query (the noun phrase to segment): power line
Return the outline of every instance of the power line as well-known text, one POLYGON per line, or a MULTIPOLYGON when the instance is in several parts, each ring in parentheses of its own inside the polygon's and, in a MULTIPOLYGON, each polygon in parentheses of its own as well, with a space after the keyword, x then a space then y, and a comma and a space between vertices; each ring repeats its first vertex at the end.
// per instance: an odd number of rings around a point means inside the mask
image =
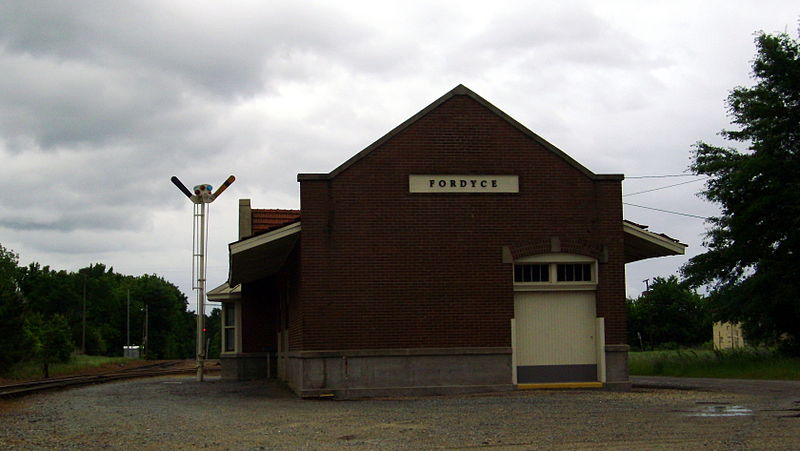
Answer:
POLYGON ((641 194, 656 191, 678 186, 705 180, 709 177, 703 177, 694 180, 677 183, 669 185, 651 189, 636 192, 623 195, 624 197, 641 194))
POLYGON ((653 175, 630 176, 625 176, 625 179, 637 179, 660 178, 684 177, 695 176, 695 174, 689 173, 684 173, 680 174, 675 174, 653 175))
POLYGON ((666 213, 683 216, 706 220, 709 218, 701 216, 685 213, 678 212, 667 210, 639 205, 623 202, 624 205, 647 209, 666 213))

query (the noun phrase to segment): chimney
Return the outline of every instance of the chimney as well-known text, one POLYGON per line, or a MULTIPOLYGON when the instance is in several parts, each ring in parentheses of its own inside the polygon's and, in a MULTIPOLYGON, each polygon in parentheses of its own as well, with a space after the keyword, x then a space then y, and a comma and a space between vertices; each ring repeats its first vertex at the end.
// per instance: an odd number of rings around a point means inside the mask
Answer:
POLYGON ((239 240, 243 239, 252 235, 252 216, 251 203, 250 199, 239 199, 239 240))

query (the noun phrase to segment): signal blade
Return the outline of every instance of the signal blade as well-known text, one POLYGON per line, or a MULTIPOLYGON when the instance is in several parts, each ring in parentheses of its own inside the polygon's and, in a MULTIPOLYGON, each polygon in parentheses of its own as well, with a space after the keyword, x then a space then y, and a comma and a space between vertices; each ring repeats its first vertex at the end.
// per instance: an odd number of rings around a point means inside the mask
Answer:
POLYGON ((218 189, 214 194, 214 198, 218 197, 221 193, 225 191, 235 180, 235 176, 231 175, 225 181, 218 189))
POLYGON ((192 194, 186 187, 178 178, 177 176, 172 176, 171 179, 172 183, 189 198, 191 199, 192 195, 192 194))

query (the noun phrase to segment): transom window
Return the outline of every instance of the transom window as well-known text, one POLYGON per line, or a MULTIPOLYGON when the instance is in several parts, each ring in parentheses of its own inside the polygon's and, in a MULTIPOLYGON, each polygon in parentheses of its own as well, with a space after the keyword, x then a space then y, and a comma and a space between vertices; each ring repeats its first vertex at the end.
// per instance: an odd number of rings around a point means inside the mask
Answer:
POLYGON ((513 280, 517 290, 557 290, 561 289, 574 290, 595 289, 597 283, 596 260, 585 256, 569 254, 539 254, 517 260, 514 265, 513 280))

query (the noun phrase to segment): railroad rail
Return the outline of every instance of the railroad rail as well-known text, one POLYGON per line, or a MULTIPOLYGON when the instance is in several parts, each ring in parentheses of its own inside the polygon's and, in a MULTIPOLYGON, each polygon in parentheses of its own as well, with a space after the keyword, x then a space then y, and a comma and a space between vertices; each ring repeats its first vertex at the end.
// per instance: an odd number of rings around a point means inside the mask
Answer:
MULTIPOLYGON (((61 389, 70 387, 109 382, 124 379, 144 377, 151 377, 175 374, 193 374, 197 371, 195 365, 178 368, 173 367, 186 362, 177 360, 154 363, 132 368, 119 369, 97 374, 68 376, 51 378, 5 385, 0 385, 0 398, 8 398, 28 395, 49 390, 61 389)), ((213 371, 219 367, 206 367, 205 371, 213 371)))

